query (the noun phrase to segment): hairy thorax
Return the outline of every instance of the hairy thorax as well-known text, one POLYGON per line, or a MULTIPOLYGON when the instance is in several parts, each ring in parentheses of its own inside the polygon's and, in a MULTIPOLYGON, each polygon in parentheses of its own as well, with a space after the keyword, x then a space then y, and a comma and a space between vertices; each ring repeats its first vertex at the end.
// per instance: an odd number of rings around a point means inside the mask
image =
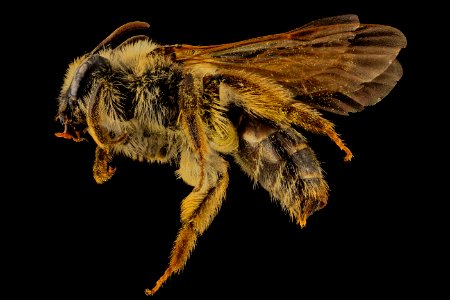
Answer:
POLYGON ((156 45, 149 41, 140 41, 113 51, 99 53, 111 62, 111 69, 108 82, 112 83, 107 90, 110 96, 105 98, 104 104, 105 116, 103 124, 113 138, 118 138, 121 142, 114 143, 110 149, 113 153, 122 154, 136 160, 152 162, 166 162, 175 157, 182 141, 176 123, 180 111, 178 89, 182 76, 181 68, 168 57, 159 53, 156 45))

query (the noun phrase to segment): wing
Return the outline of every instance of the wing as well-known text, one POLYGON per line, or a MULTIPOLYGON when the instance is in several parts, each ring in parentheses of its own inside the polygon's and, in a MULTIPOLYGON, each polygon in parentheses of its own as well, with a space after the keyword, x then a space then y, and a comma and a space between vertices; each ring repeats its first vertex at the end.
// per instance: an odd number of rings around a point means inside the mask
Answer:
POLYGON ((375 104, 390 92, 402 75, 402 69, 396 58, 400 50, 406 46, 406 38, 399 30, 389 26, 360 24, 357 15, 342 15, 318 20, 286 33, 271 35, 228 44, 209 46, 197 46, 187 45, 177 46, 173 49, 177 61, 188 67, 196 68, 206 64, 215 68, 219 74, 221 70, 244 70, 271 79, 291 91, 294 98, 316 108, 344 115, 362 110, 366 106, 375 104))

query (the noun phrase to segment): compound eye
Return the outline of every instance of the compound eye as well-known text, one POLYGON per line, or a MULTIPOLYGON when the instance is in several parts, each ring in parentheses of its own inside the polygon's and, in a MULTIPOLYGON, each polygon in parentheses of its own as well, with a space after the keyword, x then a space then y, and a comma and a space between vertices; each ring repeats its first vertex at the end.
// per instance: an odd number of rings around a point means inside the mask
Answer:
POLYGON ((92 85, 92 73, 97 72, 101 72, 110 68, 110 64, 107 59, 97 54, 95 54, 88 57, 77 69, 73 78, 70 86, 68 92, 68 102, 70 107, 73 107, 74 103, 75 103, 89 91, 92 85))

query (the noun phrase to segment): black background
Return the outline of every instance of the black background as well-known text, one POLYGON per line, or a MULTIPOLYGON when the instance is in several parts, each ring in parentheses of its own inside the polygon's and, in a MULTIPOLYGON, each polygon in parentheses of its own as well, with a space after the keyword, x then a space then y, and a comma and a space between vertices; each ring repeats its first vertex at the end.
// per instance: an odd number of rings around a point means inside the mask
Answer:
POLYGON ((433 275, 442 262, 438 258, 440 243, 433 232, 441 226, 428 220, 445 196, 437 195, 439 176, 428 167, 438 164, 442 169, 445 161, 433 147, 435 140, 430 137, 443 125, 435 113, 427 82, 433 72, 426 73, 430 61, 438 59, 423 51, 433 38, 425 39, 436 25, 425 8, 382 0, 372 1, 255 2, 195 2, 182 4, 127 1, 117 4, 90 4, 72 3, 68 7, 40 4, 26 7, 31 16, 22 14, 25 8, 10 12, 17 18, 7 27, 13 29, 4 63, 12 64, 10 76, 14 85, 4 84, 4 90, 14 89, 15 93, 8 98, 14 107, 4 116, 15 120, 5 130, 11 134, 3 161, 14 166, 5 184, 14 191, 4 198, 14 209, 4 211, 7 217, 15 216, 5 226, 14 254, 11 258, 19 283, 16 293, 59 298, 144 299, 143 288, 151 288, 165 269, 170 251, 179 226, 179 204, 191 189, 174 176, 175 166, 138 163, 120 158, 116 160, 117 172, 113 179, 102 185, 96 185, 92 177, 94 143, 75 143, 54 137, 54 133, 63 129, 54 120, 57 108, 56 101, 67 65, 76 57, 92 49, 115 28, 128 21, 141 20, 151 23, 150 35, 157 42, 163 44, 187 43, 195 45, 218 44, 287 31, 319 18, 350 13, 358 14, 361 22, 391 25, 403 31, 409 41, 398 57, 404 68, 404 76, 391 93, 378 104, 350 117, 333 117, 339 132, 356 157, 349 163, 343 162, 343 153, 326 137, 310 137, 311 144, 323 166, 331 189, 329 204, 310 218, 306 228, 301 229, 290 220, 261 188, 254 189, 251 181, 232 163, 227 198, 214 222, 202 237, 182 273, 171 277, 153 299, 173 299, 181 297, 204 299, 241 296, 275 296, 279 299, 320 297, 326 295, 366 298, 370 296, 405 296, 423 292, 430 296, 441 284, 433 275))

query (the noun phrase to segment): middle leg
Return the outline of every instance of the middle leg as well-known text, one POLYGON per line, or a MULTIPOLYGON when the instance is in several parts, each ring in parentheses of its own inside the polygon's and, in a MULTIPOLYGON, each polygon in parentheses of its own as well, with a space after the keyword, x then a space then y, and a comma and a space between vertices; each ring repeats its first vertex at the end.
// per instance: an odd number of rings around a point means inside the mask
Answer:
POLYGON ((186 135, 186 145, 183 149, 181 154, 180 169, 176 172, 184 181, 194 187, 191 193, 181 203, 181 227, 173 246, 168 267, 152 289, 145 289, 145 295, 153 295, 172 274, 180 272, 185 265, 196 244, 197 239, 207 229, 218 212, 225 196, 229 180, 228 173, 228 163, 216 152, 209 147, 204 123, 200 116, 200 106, 201 82, 191 75, 187 75, 180 88, 180 96, 182 100, 182 108, 178 123, 186 135))

